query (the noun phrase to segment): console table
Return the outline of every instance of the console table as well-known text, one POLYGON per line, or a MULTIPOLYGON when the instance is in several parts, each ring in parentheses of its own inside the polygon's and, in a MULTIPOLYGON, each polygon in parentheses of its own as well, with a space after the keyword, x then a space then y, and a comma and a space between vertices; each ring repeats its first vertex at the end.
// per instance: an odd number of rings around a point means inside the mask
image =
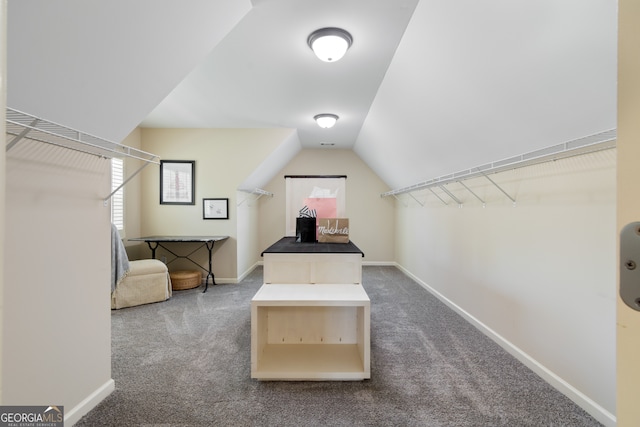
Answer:
POLYGON ((143 241, 147 243, 152 253, 152 258, 155 258, 157 248, 160 247, 172 254, 175 258, 168 262, 167 265, 179 258, 186 259, 196 265, 207 273, 205 280, 205 288, 203 293, 207 291, 208 287, 209 277, 211 277, 212 286, 216 284, 212 268, 212 253, 215 242, 227 240, 229 236, 148 236, 146 237, 132 238, 128 241, 143 241), (200 243, 201 245, 191 252, 186 255, 179 255, 168 248, 162 243, 200 243), (202 247, 206 247, 209 253, 208 262, 208 270, 203 267, 192 259, 190 257, 202 247))
POLYGON ((362 285, 344 284, 264 284, 251 300, 251 378, 263 380, 360 380, 370 378, 370 301, 362 285))

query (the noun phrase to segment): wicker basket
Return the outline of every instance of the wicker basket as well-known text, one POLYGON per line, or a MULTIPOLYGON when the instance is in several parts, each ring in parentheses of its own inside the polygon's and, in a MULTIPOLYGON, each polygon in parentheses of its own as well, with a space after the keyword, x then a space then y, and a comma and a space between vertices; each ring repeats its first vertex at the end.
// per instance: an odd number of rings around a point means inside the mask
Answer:
POLYGON ((200 271, 190 270, 184 270, 171 272, 170 273, 171 282, 172 286, 172 290, 182 290, 191 289, 199 286, 202 281, 202 277, 200 271))

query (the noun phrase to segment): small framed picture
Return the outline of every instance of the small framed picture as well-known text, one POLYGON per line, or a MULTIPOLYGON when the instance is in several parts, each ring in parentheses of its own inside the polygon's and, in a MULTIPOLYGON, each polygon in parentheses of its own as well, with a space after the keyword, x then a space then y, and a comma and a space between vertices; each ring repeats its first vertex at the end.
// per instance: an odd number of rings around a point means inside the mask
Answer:
POLYGON ((203 201, 203 219, 229 219, 228 208, 228 198, 204 198, 203 201))
POLYGON ((160 160, 160 204, 187 205, 195 205, 195 161, 160 160))

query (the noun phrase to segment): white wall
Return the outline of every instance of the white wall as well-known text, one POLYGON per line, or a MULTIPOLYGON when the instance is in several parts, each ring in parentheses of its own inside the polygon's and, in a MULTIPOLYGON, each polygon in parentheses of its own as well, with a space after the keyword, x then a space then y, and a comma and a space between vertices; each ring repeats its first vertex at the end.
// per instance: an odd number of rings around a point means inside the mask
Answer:
POLYGON ((103 205, 103 198, 109 194, 109 161, 104 159, 23 139, 6 154, 6 230, 4 266, 4 296, 2 358, 2 405, 64 405, 65 419, 70 425, 112 391, 114 386, 111 376, 110 307, 110 234, 109 209, 103 205))
POLYGON ((415 193, 418 199, 426 202, 424 207, 404 196, 405 205, 397 202, 397 259, 402 268, 444 299, 469 319, 599 419, 611 426, 615 411, 615 307, 616 253, 615 212, 615 149, 498 174, 491 177, 517 201, 516 207, 483 177, 465 183, 487 203, 485 207, 457 183, 448 186, 464 203, 462 209, 452 202, 446 206, 428 192, 415 193))
POLYGON ((249 194, 245 192, 237 192, 236 198, 237 202, 237 244, 238 248, 237 271, 238 281, 252 271, 258 261, 258 256, 260 249, 258 245, 259 227, 258 216, 259 218, 260 197, 254 194, 249 194))
POLYGON ((261 251, 285 236, 285 210, 286 206, 285 175, 346 175, 346 208, 350 223, 350 239, 366 254, 362 263, 375 264, 395 263, 394 244, 394 201, 381 198, 380 194, 390 190, 380 179, 352 150, 330 149, 303 149, 265 186, 265 190, 274 193, 274 197, 262 200, 260 207, 259 230, 261 251))

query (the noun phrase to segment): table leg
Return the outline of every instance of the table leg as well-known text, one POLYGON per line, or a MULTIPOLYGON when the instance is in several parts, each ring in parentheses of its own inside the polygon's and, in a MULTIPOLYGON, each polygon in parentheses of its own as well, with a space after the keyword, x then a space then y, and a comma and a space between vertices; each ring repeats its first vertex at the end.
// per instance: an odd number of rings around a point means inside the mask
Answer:
POLYGON ((208 287, 208 280, 210 275, 211 277, 212 285, 216 285, 215 280, 215 278, 212 269, 212 252, 215 241, 206 241, 205 244, 208 250, 209 256, 208 260, 209 264, 208 274, 207 275, 205 279, 205 288, 203 292, 204 293, 207 291, 208 287))
POLYGON ((199 246, 187 255, 180 255, 172 251, 165 246, 161 245, 159 241, 146 241, 146 242, 152 253, 152 258, 156 259, 156 251, 159 246, 175 257, 175 258, 165 263, 168 264, 167 265, 179 258, 184 258, 196 265, 207 273, 205 280, 205 288, 203 293, 208 290, 209 277, 211 277, 212 285, 216 285, 215 278, 212 267, 212 259, 215 240, 212 241, 205 241, 203 245, 207 248, 209 257, 208 264, 208 270, 203 267, 192 259, 190 257, 203 246, 199 246))
POLYGON ((155 259, 156 250, 159 244, 158 242, 153 242, 147 241, 148 246, 150 249, 152 253, 152 259, 155 259), (155 243, 155 246, 152 246, 152 243, 155 243))

